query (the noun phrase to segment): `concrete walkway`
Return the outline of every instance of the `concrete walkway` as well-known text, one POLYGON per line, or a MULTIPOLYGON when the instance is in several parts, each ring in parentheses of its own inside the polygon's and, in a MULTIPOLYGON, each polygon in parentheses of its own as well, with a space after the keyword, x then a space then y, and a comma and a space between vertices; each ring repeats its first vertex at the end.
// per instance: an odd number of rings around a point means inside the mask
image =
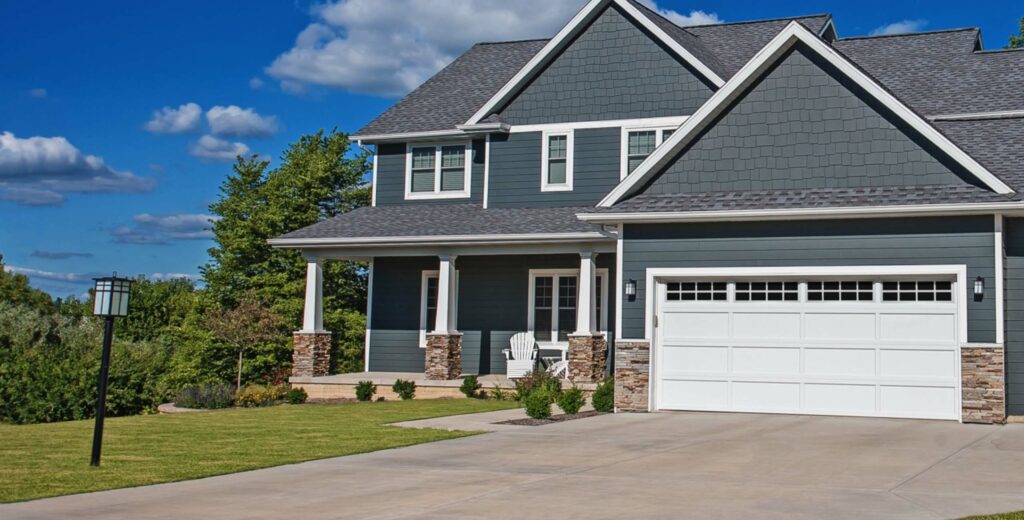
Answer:
POLYGON ((594 518, 886 518, 931 519, 1024 509, 1024 425, 994 427, 930 421, 731 414, 613 414, 539 427, 518 428, 473 437, 185 482, 65 497, 0 506, 0 519, 32 518, 143 519, 198 518, 234 519, 285 518, 594 518))

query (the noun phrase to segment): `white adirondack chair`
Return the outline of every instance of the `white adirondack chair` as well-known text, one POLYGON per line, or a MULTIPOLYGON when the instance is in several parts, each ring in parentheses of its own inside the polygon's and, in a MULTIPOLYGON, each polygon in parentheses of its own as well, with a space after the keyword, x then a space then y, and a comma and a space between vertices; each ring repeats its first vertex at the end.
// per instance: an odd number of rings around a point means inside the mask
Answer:
POLYGON ((545 357, 544 360, 548 363, 548 367, 547 371, 554 376, 564 378, 568 378, 568 373, 567 346, 557 346, 553 349, 559 350, 559 358, 549 358, 545 357))
POLYGON ((505 353, 507 365, 507 377, 512 378, 519 378, 524 377, 533 370, 536 360, 537 352, 535 338, 531 333, 525 332, 514 334, 510 340, 510 348, 503 351, 505 353))

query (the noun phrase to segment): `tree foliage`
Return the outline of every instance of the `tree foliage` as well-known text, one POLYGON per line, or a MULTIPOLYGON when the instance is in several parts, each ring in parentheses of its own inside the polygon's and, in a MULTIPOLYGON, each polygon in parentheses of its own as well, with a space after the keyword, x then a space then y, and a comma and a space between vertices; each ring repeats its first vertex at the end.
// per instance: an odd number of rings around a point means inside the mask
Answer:
POLYGON ((1011 35, 1009 38, 1009 43, 1007 48, 1024 48, 1024 16, 1019 21, 1019 31, 1018 35, 1011 35))
POLYGON ((236 378, 236 391, 241 389, 243 362, 246 349, 270 342, 281 335, 281 321, 277 314, 255 296, 254 291, 249 291, 234 307, 214 310, 206 317, 206 324, 213 337, 231 345, 238 352, 238 362, 236 378))
POLYGON ((16 302, 44 312, 51 312, 56 310, 56 306, 50 296, 45 292, 31 287, 27 276, 7 271, 3 261, 4 256, 0 255, 0 301, 16 302))

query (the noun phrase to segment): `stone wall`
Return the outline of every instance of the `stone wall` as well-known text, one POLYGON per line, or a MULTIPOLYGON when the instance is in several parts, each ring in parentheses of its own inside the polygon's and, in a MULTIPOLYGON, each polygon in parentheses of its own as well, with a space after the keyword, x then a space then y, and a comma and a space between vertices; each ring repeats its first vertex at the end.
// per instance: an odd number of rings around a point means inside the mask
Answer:
POLYGON ((329 374, 331 342, 331 333, 327 332, 308 333, 304 332, 293 332, 293 357, 292 376, 305 376, 314 377, 325 376, 329 374))
POLYGON ((430 380, 450 380, 458 378, 462 373, 462 358, 461 353, 462 335, 457 333, 450 334, 427 334, 425 358, 425 377, 430 380))
POLYGON ((649 393, 650 363, 650 344, 645 341, 623 341, 616 342, 615 355, 615 412, 647 412, 649 407, 648 397, 649 393))
POLYGON ((965 423, 1003 424, 1006 419, 1005 384, 1005 363, 1003 346, 965 346, 961 349, 962 405, 962 418, 965 423))
POLYGON ((568 361, 569 378, 575 383, 591 383, 603 381, 605 375, 607 352, 607 342, 603 335, 570 335, 567 357, 568 361))

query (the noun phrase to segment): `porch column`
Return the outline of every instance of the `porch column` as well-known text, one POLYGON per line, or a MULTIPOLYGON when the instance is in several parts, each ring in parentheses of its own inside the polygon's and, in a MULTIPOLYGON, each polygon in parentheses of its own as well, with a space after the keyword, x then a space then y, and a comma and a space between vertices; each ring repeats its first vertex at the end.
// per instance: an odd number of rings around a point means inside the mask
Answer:
POLYGON ((427 334, 425 368, 425 378, 432 380, 448 380, 457 379, 461 374, 462 365, 461 358, 462 335, 455 330, 455 314, 457 294, 456 285, 455 255, 439 255, 438 293, 437 297, 436 316, 433 331, 427 334))
POLYGON ((596 296, 594 288, 596 284, 595 254, 591 251, 581 251, 580 256, 580 267, 578 280, 577 317, 576 331, 569 336, 568 361, 568 378, 574 382, 598 382, 604 378, 606 355, 606 338, 597 331, 595 310, 596 296))
POLYGON ((307 257, 307 268, 306 287, 302 329, 293 333, 293 358, 292 377, 316 377, 328 375, 329 371, 331 340, 331 333, 323 328, 323 304, 322 291, 323 274, 320 257, 307 257))

